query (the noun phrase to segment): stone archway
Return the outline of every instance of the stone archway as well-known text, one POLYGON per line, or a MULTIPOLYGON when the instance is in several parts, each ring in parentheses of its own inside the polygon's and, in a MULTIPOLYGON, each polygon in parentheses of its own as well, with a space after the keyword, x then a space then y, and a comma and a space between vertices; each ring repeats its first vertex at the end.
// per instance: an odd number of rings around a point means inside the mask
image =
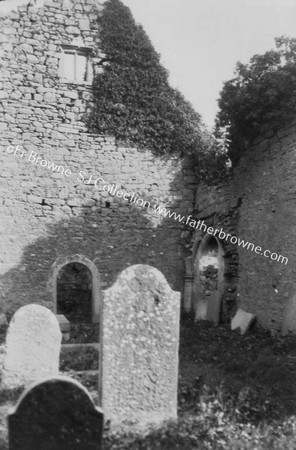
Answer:
POLYGON ((193 288, 192 286, 193 308, 195 315, 195 320, 209 320, 218 325, 220 317, 220 308, 223 291, 224 264, 223 251, 221 244, 217 238, 212 235, 207 234, 202 239, 198 241, 194 249, 192 261, 193 288))
MULTIPOLYGON (((69 313, 75 316, 75 305, 64 302, 63 308, 59 303, 58 286, 61 280, 72 285, 72 289, 75 289, 75 283, 82 283, 86 285, 85 290, 83 287, 80 294, 83 301, 83 290, 88 291, 89 299, 85 296, 84 300, 89 301, 89 305, 91 310, 90 315, 90 320, 93 322, 97 322, 99 318, 101 298, 100 289, 100 276, 96 265, 89 259, 82 255, 72 255, 70 256, 58 258, 51 267, 51 271, 47 288, 51 291, 53 302, 53 312, 56 314, 64 314, 68 307, 69 309, 69 313)), ((80 312, 76 312, 76 318, 78 318, 80 313, 82 316, 84 311, 86 315, 86 306, 80 307, 80 312)), ((78 297, 75 297, 73 303, 78 303, 78 297)))

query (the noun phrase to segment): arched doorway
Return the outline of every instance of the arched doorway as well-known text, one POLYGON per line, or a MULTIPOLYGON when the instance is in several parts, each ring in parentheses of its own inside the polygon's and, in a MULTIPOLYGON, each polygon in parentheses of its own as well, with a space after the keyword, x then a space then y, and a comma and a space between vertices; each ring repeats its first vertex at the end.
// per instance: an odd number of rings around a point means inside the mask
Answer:
POLYGON ((92 322, 92 276, 88 267, 83 264, 76 262, 72 262, 62 267, 58 273, 57 278, 57 314, 63 314, 72 323, 77 323, 92 322))
POLYGON ((52 292, 53 304, 53 310, 55 314, 62 314, 66 316, 69 321, 98 322, 99 318, 101 297, 100 292, 100 276, 97 268, 95 264, 87 258, 82 255, 74 255, 70 256, 58 258, 52 266, 47 289, 52 292))
POLYGON ((209 320, 217 324, 219 323, 221 298, 222 297, 224 264, 223 263, 223 253, 221 245, 217 238, 207 234, 200 243, 194 261, 194 279, 195 313, 195 320, 209 320))

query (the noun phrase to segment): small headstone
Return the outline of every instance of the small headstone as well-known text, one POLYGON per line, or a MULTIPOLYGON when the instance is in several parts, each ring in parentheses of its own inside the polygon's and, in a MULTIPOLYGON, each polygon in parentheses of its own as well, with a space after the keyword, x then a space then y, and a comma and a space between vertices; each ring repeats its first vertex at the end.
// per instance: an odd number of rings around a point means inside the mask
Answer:
POLYGON ((141 426, 149 423, 160 424, 163 420, 176 419, 177 415, 178 348, 179 344, 180 293, 172 291, 163 275, 156 269, 147 265, 135 265, 121 272, 114 285, 104 292, 100 367, 102 371, 100 375, 100 388, 101 402, 106 420, 110 420, 112 425, 127 421, 141 426))
POLYGON ((290 298, 286 306, 284 313, 282 327, 282 335, 286 335, 290 332, 296 332, 296 295, 295 295, 291 298, 290 298))
POLYGON ((200 290, 197 294, 198 301, 197 302, 195 314, 195 321, 206 320, 207 310, 207 298, 200 290))
POLYGON ((231 321, 231 330, 241 329, 240 330, 241 334, 242 334, 246 333, 251 325, 255 318, 255 315, 251 313, 248 313, 242 310, 243 309, 238 309, 235 315, 231 321))
POLYGON ((5 348, 6 352, 3 365, 2 383, 4 388, 15 388, 21 386, 26 386, 47 376, 56 377, 59 372, 59 357, 61 345, 61 333, 58 322, 54 314, 48 309, 40 305, 34 304, 30 304, 19 309, 12 318, 7 332, 5 348))
POLYGON ((68 341, 70 337, 70 323, 67 318, 63 315, 61 314, 57 314, 56 316, 59 324, 62 335, 64 341, 68 341))
POLYGON ((220 317, 220 310, 221 298, 220 293, 217 289, 216 291, 212 291, 209 296, 206 297, 207 301, 207 303, 206 320, 207 320, 214 323, 216 325, 220 324, 219 323, 220 317))
MULTIPOLYGON (((5 355, 5 345, 0 345, 0 378, 2 377, 3 367, 5 355)), ((1 384, 2 386, 2 383, 1 384)))
POLYGON ((21 396, 16 406, 8 417, 9 435, 9 450, 98 450, 102 449, 103 414, 101 410, 95 407, 87 390, 78 382, 68 377, 58 377, 54 379, 46 379, 29 387, 21 396))
POLYGON ((3 313, 1 313, 0 316, 0 328, 4 327, 8 325, 8 322, 5 314, 3 313))

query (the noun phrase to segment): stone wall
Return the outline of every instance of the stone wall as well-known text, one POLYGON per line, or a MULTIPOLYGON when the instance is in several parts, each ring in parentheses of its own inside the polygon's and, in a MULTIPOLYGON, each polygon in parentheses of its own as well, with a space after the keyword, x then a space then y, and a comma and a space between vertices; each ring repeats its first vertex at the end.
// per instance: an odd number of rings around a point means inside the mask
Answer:
MULTIPOLYGON (((231 303, 257 315, 260 324, 273 330, 280 331, 285 307, 295 294, 296 267, 295 238, 296 210, 295 206, 296 194, 296 160, 295 156, 296 134, 296 125, 293 123, 280 130, 265 130, 241 159, 238 167, 234 169, 233 177, 227 185, 208 188, 201 186, 197 189, 196 204, 196 217, 204 220, 207 225, 217 228, 222 227, 224 231, 262 248, 262 253, 266 250, 288 258, 288 263, 271 259, 247 249, 220 239, 224 251, 225 269, 224 277, 225 283, 223 295, 225 309, 225 299, 232 297, 231 303)), ((196 232, 192 239, 193 253, 200 240, 200 232, 196 232)))
MULTIPOLYGON (((217 229, 222 229, 227 233, 236 234, 238 225, 240 201, 237 195, 233 192, 231 178, 229 178, 228 183, 210 187, 202 184, 197 185, 194 211, 193 216, 196 222, 199 221, 204 224, 202 228, 199 225, 198 230, 187 225, 187 230, 182 231, 182 236, 187 253, 186 263, 184 307, 187 312, 195 313, 203 292, 202 279, 202 274, 199 269, 199 261, 202 256, 208 240, 211 236, 205 232, 205 226, 217 229)), ((218 277, 218 288, 221 301, 220 321, 224 322, 228 322, 236 308, 237 298, 238 254, 237 245, 217 239, 219 243, 218 266, 219 266, 218 277)))
POLYGON ((242 308, 257 315, 260 323, 269 328, 276 330, 281 329, 284 309, 288 301, 295 294, 296 264, 295 248, 296 240, 295 232, 296 218, 295 200, 296 196, 296 160, 295 156, 296 136, 296 125, 292 124, 284 129, 274 132, 267 132, 253 146, 242 160, 234 182, 233 190, 242 198, 238 231, 238 236, 273 253, 287 257, 288 263, 272 260, 249 250, 239 248, 239 259, 240 263, 238 288, 239 302, 242 308))
POLYGON ((151 264, 161 270, 175 290, 182 290, 183 268, 182 247, 179 241, 182 225, 172 218, 162 218, 152 207, 160 205, 182 214, 190 214, 194 201, 195 177, 190 162, 158 157, 148 150, 140 151, 117 142, 111 137, 89 133, 83 120, 91 100, 91 83, 70 81, 60 75, 59 63, 63 50, 67 46, 92 49, 91 63, 95 73, 103 69, 102 59, 104 55, 100 53, 97 17, 102 7, 96 0, 64 1, 56 0, 23 5, 0 19, 0 96, 1 168, 0 177, 1 227, 0 250, 1 279, 0 284, 0 309, 10 314, 25 303, 38 302, 52 308, 52 293, 46 290, 51 265, 61 256, 82 255, 95 263, 106 285, 110 285, 121 270, 132 264, 139 263, 151 264), (102 191, 103 186, 113 185, 127 195, 124 200, 114 192, 102 191))

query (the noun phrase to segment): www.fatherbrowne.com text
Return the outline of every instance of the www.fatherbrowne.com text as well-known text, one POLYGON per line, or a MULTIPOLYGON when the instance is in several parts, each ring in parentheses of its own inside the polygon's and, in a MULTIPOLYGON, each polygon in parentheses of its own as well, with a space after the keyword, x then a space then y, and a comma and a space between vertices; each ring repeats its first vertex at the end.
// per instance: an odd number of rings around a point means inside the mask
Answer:
MULTIPOLYGON (((115 184, 107 185, 109 184, 105 184, 100 188, 98 185, 98 190, 105 191, 112 195, 130 202, 147 209, 152 209, 164 217, 172 218, 180 223, 187 225, 198 230, 201 230, 209 234, 247 249, 272 260, 275 261, 286 264, 288 263, 288 258, 278 254, 269 250, 263 250, 261 246, 256 246, 251 242, 246 241, 230 234, 225 232, 223 228, 219 229, 215 229, 206 225, 202 219, 197 221, 190 216, 183 216, 158 205, 152 205, 149 201, 141 199, 134 193, 131 194, 122 190, 115 184)), ((101 177, 95 180, 89 178, 85 180, 83 170, 79 174, 79 179, 87 184, 92 183, 96 184, 97 181, 104 183, 106 182, 101 177)))
POLYGON ((29 153, 20 145, 15 146, 11 145, 7 149, 7 153, 17 155, 23 158, 27 155, 28 162, 48 169, 56 173, 60 173, 68 177, 75 175, 77 181, 84 184, 90 185, 94 185, 97 190, 106 192, 113 196, 124 199, 129 202, 153 211, 164 217, 172 218, 180 223, 187 225, 191 227, 205 232, 218 238, 247 249, 274 261, 286 264, 288 263, 288 258, 278 254, 269 250, 265 250, 261 247, 225 232, 223 228, 219 229, 215 229, 206 225, 203 220, 196 221, 191 215, 187 216, 183 216, 158 205, 153 205, 147 200, 143 200, 134 193, 130 193, 118 188, 117 184, 107 184, 105 180, 101 177, 96 178, 92 175, 87 175, 86 171, 82 170, 77 174, 72 173, 70 169, 47 160, 33 151, 29 153))

